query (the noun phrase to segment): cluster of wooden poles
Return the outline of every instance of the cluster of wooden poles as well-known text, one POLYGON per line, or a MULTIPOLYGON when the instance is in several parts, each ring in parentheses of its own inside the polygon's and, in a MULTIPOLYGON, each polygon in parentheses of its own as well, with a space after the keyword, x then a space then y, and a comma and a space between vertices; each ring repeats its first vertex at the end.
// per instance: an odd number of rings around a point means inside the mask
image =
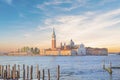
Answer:
MULTIPOLYGON (((36 66, 36 73, 33 73, 33 65, 29 66, 28 65, 25 69, 25 64, 23 64, 23 69, 19 69, 21 68, 20 65, 15 66, 17 65, 15 63, 12 67, 9 65, 0 65, 0 79, 7 80, 20 80, 18 79, 27 80, 33 80, 33 74, 37 74, 36 77, 37 80, 42 80, 40 79, 45 80, 45 71, 43 68, 40 72, 39 68, 39 65, 36 66), (22 75, 19 74, 23 73, 22 74, 22 75)), ((56 79, 54 80, 60 80, 60 67, 58 64, 57 69, 56 79)), ((50 80, 51 78, 50 73, 50 69, 46 70, 48 71, 47 80, 50 80)))
POLYGON ((112 74, 112 63, 110 61, 109 65, 110 63, 110 67, 105 67, 105 60, 103 63, 103 69, 107 71, 111 76, 112 74))

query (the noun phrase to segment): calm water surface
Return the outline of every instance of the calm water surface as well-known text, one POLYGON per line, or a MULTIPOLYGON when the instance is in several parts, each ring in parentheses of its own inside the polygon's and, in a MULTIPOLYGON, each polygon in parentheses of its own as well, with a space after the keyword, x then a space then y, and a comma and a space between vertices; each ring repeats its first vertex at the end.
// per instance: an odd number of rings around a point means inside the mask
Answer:
MULTIPOLYGON (((0 56, 0 64, 4 65, 9 64, 11 65, 16 64, 20 64, 22 67, 22 64, 30 65, 34 65, 39 64, 40 68, 40 70, 44 69, 46 70, 45 74, 46 72, 47 74, 47 69, 50 69, 51 70, 51 74, 52 78, 51 80, 56 80, 56 71, 57 71, 56 69, 57 65, 60 65, 61 69, 61 75, 60 80, 120 80, 120 69, 113 69, 113 73, 111 77, 108 73, 109 72, 104 71, 102 68, 103 60, 107 61, 106 62, 106 66, 109 66, 109 61, 113 62, 112 63, 112 66, 120 66, 120 55, 111 55, 107 56, 60 56, 56 57, 50 56, 46 56, 42 57, 38 56, 18 56, 20 57, 16 56, 0 56)), ((37 66, 34 66, 34 70, 36 67, 37 66)), ((36 75, 35 73, 34 76, 36 75)))

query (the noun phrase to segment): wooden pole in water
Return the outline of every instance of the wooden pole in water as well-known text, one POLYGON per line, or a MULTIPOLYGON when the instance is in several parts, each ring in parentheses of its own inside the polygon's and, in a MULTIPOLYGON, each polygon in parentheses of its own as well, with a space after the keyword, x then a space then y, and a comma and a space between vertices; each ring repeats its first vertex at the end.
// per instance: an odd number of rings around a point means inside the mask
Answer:
POLYGON ((39 65, 37 63, 36 67, 37 79, 38 77, 39 65))
POLYGON ((10 65, 8 65, 8 71, 7 78, 10 78, 10 65))
POLYGON ((60 76, 60 66, 58 64, 57 71, 57 80, 59 80, 60 76))
POLYGON ((7 65, 5 66, 6 68, 7 71, 7 65))
POLYGON ((16 79, 18 80, 19 78, 19 71, 17 71, 17 75, 16 79))
POLYGON ((6 64, 6 71, 5 76, 7 80, 7 78, 8 68, 6 64))
POLYGON ((11 79, 13 79, 13 70, 11 70, 11 79))
POLYGON ((0 75, 1 77, 2 69, 2 65, 0 65, 0 75))
POLYGON ((112 70, 111 65, 112 65, 110 61, 110 67, 106 68, 104 63, 103 65, 103 69, 109 72, 110 76, 112 74, 112 70))
POLYGON ((40 80, 40 69, 38 72, 38 80, 40 80))
POLYGON ((12 78, 13 80, 14 71, 14 67, 12 65, 12 78))
POLYGON ((48 80, 50 80, 50 69, 48 69, 48 80))
POLYGON ((2 65, 0 65, 0 76, 2 76, 2 65))
POLYGON ((29 79, 29 66, 27 66, 27 80, 29 79))
POLYGON ((8 71, 4 70, 4 80, 8 79, 7 78, 7 72, 8 71))
POLYGON ((20 78, 20 65, 18 65, 18 78, 20 78))
POLYGON ((23 71, 25 68, 25 64, 23 64, 23 71))
POLYGON ((4 76, 4 66, 2 66, 2 79, 4 76))
POLYGON ((14 64, 14 75, 16 79, 16 64, 14 64))
POLYGON ((112 64, 110 60, 110 68, 112 68, 112 64))
POLYGON ((14 69, 16 72, 16 64, 14 64, 14 69))
POLYGON ((23 71, 23 80, 25 80, 25 68, 23 71))
POLYGON ((1 64, 0 66, 0 77, 1 75, 1 64))
POLYGON ((5 69, 4 71, 4 75, 3 79, 5 80, 5 69))
POLYGON ((110 68, 109 73, 112 74, 112 63, 110 61, 110 68))
POLYGON ((43 73, 42 77, 43 75, 42 80, 44 80, 44 75, 45 73, 43 68, 43 73))
POLYGON ((33 76, 33 66, 31 64, 30 75, 30 80, 34 79, 33 78, 32 74, 33 76))
POLYGON ((105 69, 105 60, 103 60, 103 69, 105 69))
POLYGON ((13 79, 15 79, 15 67, 13 65, 13 79))

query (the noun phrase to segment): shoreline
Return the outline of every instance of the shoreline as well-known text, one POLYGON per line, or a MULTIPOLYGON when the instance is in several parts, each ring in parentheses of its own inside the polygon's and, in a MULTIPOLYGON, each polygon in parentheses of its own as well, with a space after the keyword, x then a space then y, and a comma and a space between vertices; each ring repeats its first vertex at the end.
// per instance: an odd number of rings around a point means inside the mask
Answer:
MULTIPOLYGON (((24 55, 26 54, 23 55, 19 54, 21 55, 15 54, 17 55, 14 54, 12 55, 0 55, 1 56, 42 56, 40 57, 44 56, 42 57, 47 56, 77 56, 75 57, 80 56, 78 57, 83 56, 108 56, 110 54, 106 55, 24 55)), ((115 53, 115 55, 116 55, 116 54, 115 53)))
MULTIPOLYGON (((80 55, 52 55, 40 54, 30 54, 32 53, 29 54, 24 52, 22 53, 4 53, 0 54, 0 56, 107 56, 112 54, 92 54, 80 55)), ((116 55, 118 54, 113 54, 116 55)))

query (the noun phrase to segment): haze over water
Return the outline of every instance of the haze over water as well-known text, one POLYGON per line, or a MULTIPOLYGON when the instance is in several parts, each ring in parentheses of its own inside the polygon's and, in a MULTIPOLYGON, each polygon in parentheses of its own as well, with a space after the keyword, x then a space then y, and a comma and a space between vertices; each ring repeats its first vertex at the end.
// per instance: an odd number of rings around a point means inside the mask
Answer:
MULTIPOLYGON (((42 57, 38 56, 18 56, 20 57, 14 56, 0 56, 0 64, 6 65, 7 64, 12 64, 10 65, 16 64, 20 64, 22 67, 22 64, 29 65, 34 65, 34 71, 36 68, 36 64, 39 64, 40 70, 45 69, 45 70, 50 69, 51 71, 52 80, 55 80, 56 74, 56 69, 57 65, 60 65, 61 69, 61 75, 60 80, 120 80, 120 69, 113 69, 113 73, 111 77, 108 72, 104 71, 102 67, 103 61, 104 59, 106 62, 106 66, 109 67, 109 61, 113 62, 112 63, 112 66, 120 66, 120 56, 118 55, 110 55, 108 56, 55 56, 57 57, 51 56, 46 56, 42 57)), ((47 74, 47 71, 46 72, 47 74)), ((35 77, 35 74, 34 75, 35 77)))

